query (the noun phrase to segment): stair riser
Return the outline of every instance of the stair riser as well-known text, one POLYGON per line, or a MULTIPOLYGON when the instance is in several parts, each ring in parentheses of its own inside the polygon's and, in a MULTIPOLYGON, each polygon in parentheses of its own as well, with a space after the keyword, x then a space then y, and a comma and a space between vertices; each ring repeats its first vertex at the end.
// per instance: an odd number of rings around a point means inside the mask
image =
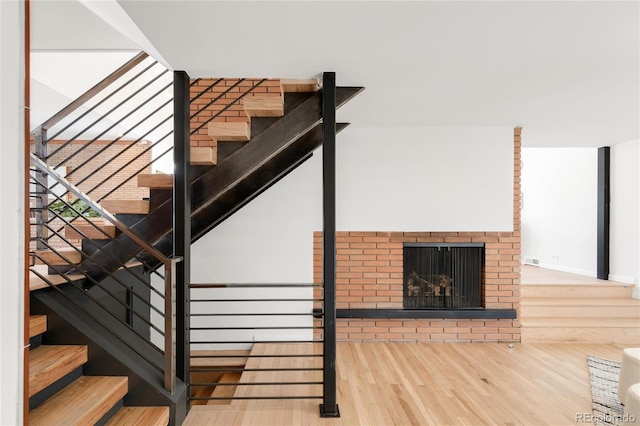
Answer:
POLYGON ((579 297, 607 297, 618 298, 631 297, 634 286, 605 286, 565 285, 521 285, 521 297, 524 299, 528 297, 568 298, 579 297))
POLYGON ((521 330, 521 339, 522 343, 592 343, 615 344, 625 344, 637 346, 640 345, 640 328, 576 328, 554 327, 523 327, 521 330))
POLYGON ((593 318, 597 317, 608 318, 636 318, 640 320, 640 311, 637 306, 526 306, 524 303, 521 307, 520 315, 524 318, 529 317, 570 317, 593 318))

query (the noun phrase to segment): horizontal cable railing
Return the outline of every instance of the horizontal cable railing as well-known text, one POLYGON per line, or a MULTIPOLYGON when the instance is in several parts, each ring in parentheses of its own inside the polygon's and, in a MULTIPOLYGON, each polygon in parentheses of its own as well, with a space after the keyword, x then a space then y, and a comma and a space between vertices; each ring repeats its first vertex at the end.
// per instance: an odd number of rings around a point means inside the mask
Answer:
POLYGON ((45 239, 32 229, 32 246, 29 250, 33 260, 30 270, 30 284, 52 288, 81 311, 103 326, 111 335, 135 352, 138 356, 164 375, 164 385, 169 392, 173 392, 175 384, 175 267, 180 258, 169 258, 141 239, 125 225, 75 186, 33 154, 31 156, 32 176, 46 176, 44 183, 35 177, 31 178, 30 193, 33 197, 44 198, 57 208, 40 208, 38 212, 46 217, 44 224, 45 239), (130 254, 130 259, 114 272, 102 268, 102 272, 111 279, 109 283, 104 280, 98 280, 83 271, 78 265, 94 253, 102 250, 103 242, 114 241, 113 236, 117 233, 123 233, 139 247, 135 250, 121 246, 122 252, 130 254), (155 270, 144 260, 148 255, 164 267, 164 271, 155 270), (63 196, 51 189, 53 182, 65 189, 63 196), (78 290, 74 292, 58 286, 65 283, 78 290), (97 298, 94 291, 87 288, 87 284, 100 291, 101 296, 97 298), (82 239, 82 245, 74 243, 74 239, 82 239), (160 337, 157 341, 152 340, 153 335, 160 337))
POLYGON ((191 347, 190 385, 190 399, 192 405, 208 403, 221 404, 234 400, 295 399, 322 399, 323 373, 323 315, 322 308, 323 296, 321 284, 191 284, 190 289, 191 315, 190 325, 191 347))

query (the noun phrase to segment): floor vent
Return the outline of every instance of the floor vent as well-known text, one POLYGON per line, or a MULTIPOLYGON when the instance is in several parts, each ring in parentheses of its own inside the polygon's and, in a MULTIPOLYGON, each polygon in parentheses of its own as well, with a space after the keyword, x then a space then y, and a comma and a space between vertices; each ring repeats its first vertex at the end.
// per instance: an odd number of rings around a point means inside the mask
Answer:
POLYGON ((535 266, 539 266, 539 259, 530 257, 525 257, 524 262, 525 264, 535 266))

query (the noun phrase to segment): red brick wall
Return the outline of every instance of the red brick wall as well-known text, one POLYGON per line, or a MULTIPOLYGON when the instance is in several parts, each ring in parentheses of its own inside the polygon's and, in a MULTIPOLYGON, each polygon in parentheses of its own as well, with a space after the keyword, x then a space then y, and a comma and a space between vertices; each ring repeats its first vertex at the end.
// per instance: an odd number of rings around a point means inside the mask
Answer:
MULTIPOLYGON (((403 242, 485 242, 485 263, 483 271, 483 304, 485 308, 520 310, 520 169, 521 130, 517 127, 514 131, 514 177, 513 232, 338 232, 336 236, 337 256, 337 273, 336 292, 338 309, 376 308, 381 309, 389 308, 402 309, 403 273, 402 262, 403 242)), ((424 319, 338 319, 337 324, 337 340, 362 341, 455 341, 461 342, 520 341, 520 325, 518 320, 424 319)), ((322 234, 318 231, 314 235, 314 283, 322 283, 322 234)))
MULTIPOLYGON (((211 121, 216 122, 249 122, 249 117, 245 114, 242 100, 230 106, 232 102, 251 87, 259 83, 260 79, 246 79, 239 84, 212 105, 207 106, 210 102, 238 82, 238 79, 225 79, 191 103, 190 110, 191 117, 203 108, 206 108, 191 120, 191 130, 193 131, 227 106, 230 107, 211 121)), ((248 96, 252 94, 270 94, 277 95, 281 94, 280 80, 275 79, 265 81, 253 90, 248 96)), ((190 141, 192 146, 215 146, 215 143, 208 134, 208 126, 204 125, 197 133, 192 135, 190 141)), ((194 98, 218 79, 209 78, 200 80, 190 88, 190 98, 194 98)))

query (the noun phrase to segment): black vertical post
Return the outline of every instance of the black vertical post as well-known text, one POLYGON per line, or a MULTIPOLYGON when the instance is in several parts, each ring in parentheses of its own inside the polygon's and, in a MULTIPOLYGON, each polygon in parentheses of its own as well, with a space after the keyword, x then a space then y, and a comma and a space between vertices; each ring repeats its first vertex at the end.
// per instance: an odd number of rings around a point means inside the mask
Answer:
POLYGON ((336 151, 335 147, 336 139, 336 84, 334 72, 324 72, 323 77, 322 108, 323 125, 323 271, 324 293, 323 362, 323 402, 320 406, 320 417, 340 417, 339 410, 336 399, 336 264, 336 236, 335 191, 336 187, 335 170, 336 151))
POLYGON ((597 218, 597 279, 608 280, 609 274, 609 257, 610 241, 609 234, 610 212, 610 147, 602 147, 598 149, 598 173, 597 218))
POLYGON ((189 365, 190 361, 189 356, 189 310, 190 258, 191 230, 191 204, 189 174, 190 152, 190 117, 189 92, 190 80, 188 74, 182 71, 175 71, 174 76, 174 164, 173 211, 173 238, 174 256, 183 258, 183 261, 176 264, 176 371, 177 378, 188 384, 189 365))

